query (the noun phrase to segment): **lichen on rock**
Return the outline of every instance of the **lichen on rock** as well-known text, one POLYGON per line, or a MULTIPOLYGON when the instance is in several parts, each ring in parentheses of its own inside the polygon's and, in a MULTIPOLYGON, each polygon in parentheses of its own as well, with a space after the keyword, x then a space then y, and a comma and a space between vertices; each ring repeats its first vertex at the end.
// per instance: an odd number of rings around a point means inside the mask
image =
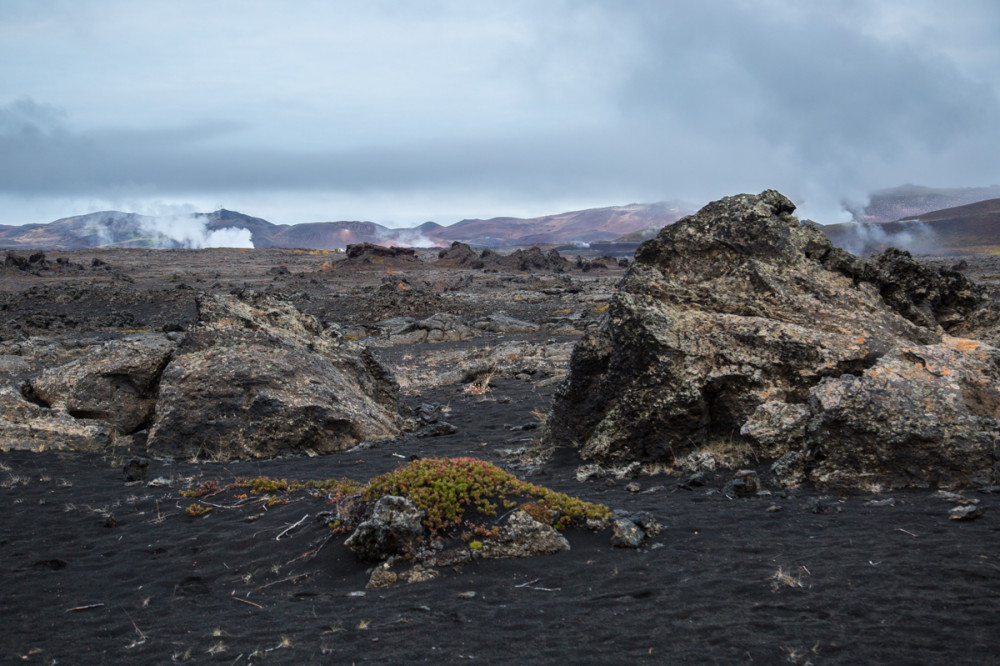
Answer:
POLYGON ((244 458, 272 457, 280 453, 309 450, 320 453, 346 449, 363 441, 389 438, 398 434, 400 418, 397 411, 397 384, 368 350, 342 336, 336 326, 324 329, 315 318, 300 312, 287 302, 259 292, 245 291, 235 295, 199 295, 199 323, 190 329, 161 377, 155 420, 149 434, 148 449, 153 453, 178 457, 244 458))
POLYGON ((635 460, 673 463, 692 451, 721 442, 744 442, 756 455, 775 458, 796 450, 801 475, 829 485, 856 485, 870 478, 903 485, 972 483, 989 476, 997 454, 986 443, 997 438, 997 406, 977 382, 1000 379, 990 360, 994 350, 981 342, 975 352, 945 341, 948 334, 997 339, 997 311, 962 274, 926 268, 896 249, 865 261, 834 247, 816 226, 798 224, 791 201, 774 190, 724 198, 667 228, 639 247, 598 331, 583 338, 573 351, 569 375, 556 396, 544 436, 550 445, 578 447, 583 458, 608 464, 635 460), (881 364, 887 372, 899 371, 907 363, 904 351, 933 359, 951 372, 948 397, 931 398, 929 393, 947 381, 914 372, 875 391, 872 380, 881 364), (841 436, 850 421, 852 431, 876 440, 889 436, 898 444, 889 454, 864 458, 867 462, 844 467, 862 441, 841 436), (844 417, 820 398, 842 387, 853 386, 854 414, 844 417), (957 467, 945 472, 912 468, 906 475, 890 472, 907 457, 957 467), (910 449, 939 446, 965 451, 962 456, 914 455, 910 449), (930 433, 949 433, 944 439, 928 440, 930 433), (921 409, 934 427, 919 422, 921 409), (827 467, 840 459, 838 474, 827 467), (971 393, 985 398, 957 399, 971 393))

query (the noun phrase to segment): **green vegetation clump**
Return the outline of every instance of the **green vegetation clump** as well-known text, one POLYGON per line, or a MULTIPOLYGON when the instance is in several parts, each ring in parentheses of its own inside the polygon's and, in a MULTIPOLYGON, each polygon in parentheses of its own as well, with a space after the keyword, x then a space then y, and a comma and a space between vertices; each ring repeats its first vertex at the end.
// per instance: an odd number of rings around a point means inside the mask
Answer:
POLYGON ((254 478, 248 478, 240 477, 236 479, 236 485, 247 489, 250 494, 258 495, 276 493, 290 493, 295 491, 312 489, 323 491, 334 496, 345 496, 358 494, 363 486, 361 483, 347 479, 310 480, 303 482, 259 476, 254 478))
MULTIPOLYGON (((592 503, 524 481, 490 463, 472 458, 458 458, 426 458, 413 461, 393 471, 373 478, 365 484, 347 479, 310 480, 305 482, 261 476, 252 478, 240 477, 230 484, 220 485, 217 479, 206 481, 194 488, 180 491, 181 496, 192 498, 210 497, 232 491, 236 504, 220 508, 236 508, 255 496, 269 506, 288 503, 294 493, 324 494, 329 502, 352 507, 348 514, 331 522, 331 527, 347 532, 361 516, 362 506, 389 495, 404 496, 425 512, 424 526, 439 540, 441 532, 455 536, 459 531, 464 540, 493 536, 499 531, 496 525, 500 511, 508 512, 520 508, 539 520, 562 530, 574 524, 590 520, 607 521, 612 515, 607 506, 592 503)), ((191 504, 186 511, 191 516, 205 515, 209 509, 199 504, 191 504)))
POLYGON ((591 519, 606 520, 612 515, 607 506, 595 504, 524 481, 490 463, 472 458, 459 458, 426 458, 413 461, 392 472, 373 478, 361 491, 362 500, 372 501, 390 494, 405 497, 426 512, 425 525, 431 532, 460 527, 463 523, 471 527, 480 527, 469 519, 478 516, 497 516, 499 509, 512 510, 526 500, 547 510, 554 511, 558 517, 551 523, 558 529, 564 529, 574 523, 591 519))

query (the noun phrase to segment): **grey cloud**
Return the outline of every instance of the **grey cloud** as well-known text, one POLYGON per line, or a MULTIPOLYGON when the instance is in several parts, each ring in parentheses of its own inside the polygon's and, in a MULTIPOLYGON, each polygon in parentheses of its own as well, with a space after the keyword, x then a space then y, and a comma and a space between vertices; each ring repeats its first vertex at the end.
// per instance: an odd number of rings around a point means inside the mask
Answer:
MULTIPOLYGON (((102 129, 99 110, 112 102, 95 94, 84 113, 45 104, 58 97, 21 98, 0 108, 0 194, 29 197, 169 196, 176 193, 284 191, 294 194, 420 192, 442 197, 473 191, 507 195, 515 208, 519 200, 605 199, 608 204, 678 198, 700 201, 734 192, 776 187, 824 214, 877 188, 915 181, 933 185, 980 185, 1000 181, 994 146, 1000 145, 1000 67, 988 67, 1000 54, 992 42, 979 51, 963 39, 969 33, 984 41, 1000 27, 1000 4, 972 1, 949 8, 922 0, 905 3, 803 3, 784 0, 673 2, 654 0, 591 0, 587 2, 478 4, 439 2, 404 11, 409 3, 374 3, 358 15, 323 3, 322 21, 343 17, 333 33, 350 43, 341 47, 318 26, 284 16, 280 3, 255 3, 246 10, 255 25, 241 25, 243 33, 267 21, 266 54, 220 39, 208 52, 183 30, 190 26, 199 38, 224 18, 207 7, 203 26, 195 13, 170 19, 176 46, 160 50, 148 77, 164 77, 165 97, 137 106, 138 93, 122 88, 123 99, 143 111, 128 130, 119 115, 102 129), (382 34, 358 32, 392 24, 392 37, 418 34, 403 46, 379 42, 382 34), (483 42, 480 49, 462 32, 473 28, 483 42), (299 48, 294 36, 305 29, 309 48, 299 48), (913 28, 902 8, 924 19, 913 28), (271 47, 287 42, 289 54, 271 47), (203 59, 210 75, 198 76, 203 59), (222 91, 203 87, 220 81, 222 91)), ((100 44, 100 10, 59 3, 50 6, 87 15, 88 45, 100 44)), ((135 28, 150 19, 139 4, 111 3, 122 15, 114 25, 135 28)), ((142 62, 123 66, 94 88, 106 94, 144 69, 142 62)), ((32 14, 31 3, 22 3, 11 19, 32 14)), ((87 72, 101 76, 100 60, 88 60, 87 72)))

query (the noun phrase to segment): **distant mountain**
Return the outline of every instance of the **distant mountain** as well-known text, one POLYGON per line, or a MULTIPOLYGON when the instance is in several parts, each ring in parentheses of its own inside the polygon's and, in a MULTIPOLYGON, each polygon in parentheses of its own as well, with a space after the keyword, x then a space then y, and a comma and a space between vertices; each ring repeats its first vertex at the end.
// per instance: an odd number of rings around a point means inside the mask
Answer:
POLYGON ((893 246, 919 253, 934 254, 1000 254, 1000 197, 970 204, 922 213, 914 217, 882 223, 852 223, 822 226, 821 228, 834 243, 856 254, 866 254, 893 246))
POLYGON ((174 248, 182 246, 165 234, 155 231, 151 218, 137 214, 112 211, 106 211, 60 219, 51 223, 16 226, 0 225, 0 247, 14 249, 69 250, 102 247, 153 247, 174 248))
POLYGON ((19 226, 0 226, 0 247, 14 249, 75 250, 99 247, 142 247, 165 248, 200 247, 212 244, 212 233, 228 230, 244 230, 250 233, 249 243, 258 248, 333 249, 364 242, 393 246, 448 246, 454 241, 481 246, 512 246, 542 244, 586 243, 611 240, 625 233, 670 224, 689 212, 678 206, 660 203, 591 209, 529 219, 514 218, 470 219, 448 226, 427 222, 412 228, 393 229, 371 222, 350 221, 276 225, 266 220, 223 209, 208 214, 162 218, 110 211, 65 218, 51 223, 19 226))
POLYGON ((852 211, 855 222, 881 223, 917 217, 929 212, 948 209, 991 199, 1000 198, 1000 185, 972 188, 934 188, 912 185, 905 185, 898 187, 872 192, 868 205, 862 210, 852 211))
POLYGON ((468 219, 427 234, 432 238, 450 241, 459 241, 472 245, 494 246, 507 245, 587 243, 598 241, 610 241, 628 233, 651 227, 660 228, 676 221, 692 211, 675 204, 654 203, 590 209, 528 219, 516 218, 468 219))

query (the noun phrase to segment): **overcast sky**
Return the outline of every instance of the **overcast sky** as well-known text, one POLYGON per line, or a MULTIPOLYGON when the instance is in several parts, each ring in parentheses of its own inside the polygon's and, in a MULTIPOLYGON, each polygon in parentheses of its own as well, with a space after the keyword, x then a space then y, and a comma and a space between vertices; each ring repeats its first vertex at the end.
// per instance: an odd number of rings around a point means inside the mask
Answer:
POLYGON ((432 219, 446 225, 466 217, 530 216, 605 205, 680 200, 697 207, 727 194, 778 188, 798 203, 800 216, 830 222, 846 219, 841 201, 863 202, 871 190, 909 183, 937 186, 980 186, 1000 183, 1000 4, 993 0, 804 1, 800 0, 377 0, 294 2, 258 0, 1 0, 0 5, 0 225, 45 222, 73 214, 112 209, 150 213, 234 209, 278 223, 362 219, 399 227, 432 219))

